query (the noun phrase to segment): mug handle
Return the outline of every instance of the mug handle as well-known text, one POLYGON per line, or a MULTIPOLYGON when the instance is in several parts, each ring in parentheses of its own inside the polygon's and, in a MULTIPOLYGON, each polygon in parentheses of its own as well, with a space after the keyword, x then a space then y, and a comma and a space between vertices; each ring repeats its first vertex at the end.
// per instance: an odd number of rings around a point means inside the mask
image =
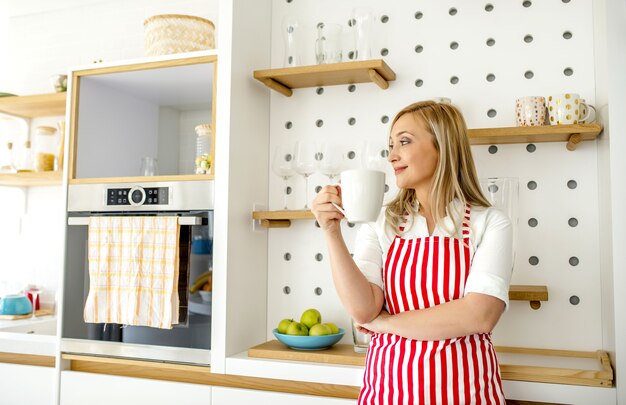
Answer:
POLYGON ((586 103, 587 102, 581 102, 580 104, 585 106, 586 108, 586 112, 585 116, 580 118, 579 121, 580 123, 593 122, 595 121, 596 117, 596 110, 594 106, 586 103), (590 119, 591 114, 591 110, 593 110, 593 119, 590 119))

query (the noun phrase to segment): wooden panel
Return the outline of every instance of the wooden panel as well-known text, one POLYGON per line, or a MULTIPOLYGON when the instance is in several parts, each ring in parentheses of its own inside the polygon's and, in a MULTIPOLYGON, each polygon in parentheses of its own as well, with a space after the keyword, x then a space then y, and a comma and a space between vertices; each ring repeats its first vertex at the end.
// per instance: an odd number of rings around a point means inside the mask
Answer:
POLYGON ((251 389, 279 392, 356 399, 359 392, 359 387, 333 384, 325 384, 296 381, 292 381, 211 373, 209 366, 199 366, 112 358, 63 354, 61 359, 70 360, 70 369, 76 371, 112 375, 201 384, 216 386, 251 389))
POLYGON ((55 356, 47 356, 26 354, 16 353, 10 353, 0 352, 0 363, 5 363, 25 365, 48 367, 55 367, 55 356))
POLYGON ((301 361, 305 361, 322 363, 348 365, 364 366, 365 362, 365 353, 356 353, 351 344, 336 344, 327 349, 312 351, 299 350, 288 348, 277 340, 272 340, 253 347, 248 350, 248 357, 301 361))
POLYGON ((511 285, 509 291, 509 299, 512 300, 537 301, 548 301, 548 290, 546 286, 530 285, 511 285))
POLYGON ((254 78, 264 83, 266 79, 270 79, 289 89, 358 83, 371 82, 373 81, 368 70, 373 69, 383 78, 388 81, 395 80, 396 76, 389 66, 381 59, 376 60, 359 61, 285 68, 254 71, 254 78))
POLYGON ((139 182, 143 183, 156 182, 179 181, 199 181, 214 180, 214 174, 199 175, 193 174, 186 175, 172 175, 152 176, 148 177, 142 176, 116 177, 94 178, 69 179, 69 184, 98 184, 121 183, 135 183, 139 182))
POLYGON ((526 127, 487 128, 477 129, 469 129, 468 132, 471 144, 479 145, 492 144, 531 143, 548 142, 567 142, 573 134, 580 134, 580 140, 594 140, 602 131, 602 126, 597 123, 591 123, 589 124, 561 125, 548 126, 526 127))
POLYGON ((0 112, 28 118, 65 115, 66 99, 66 92, 61 93, 56 93, 37 95, 6 97, 0 97, 0 112))
POLYGON ((49 172, 28 172, 4 174, 0 174, 0 185, 7 186, 29 187, 30 186, 47 186, 60 185, 62 182, 62 172, 58 171, 51 171, 49 172))
POLYGON ((252 215, 252 219, 263 220, 288 220, 311 219, 315 219, 313 213, 309 210, 281 210, 277 211, 254 211, 252 215))
MULTIPOLYGON (((0 315, 0 320, 15 320, 28 318, 32 317, 32 313, 27 313, 29 314, 17 315, 0 315)), ((36 311, 36 316, 50 315, 54 313, 55 312, 51 309, 45 308, 44 309, 40 309, 36 311)))

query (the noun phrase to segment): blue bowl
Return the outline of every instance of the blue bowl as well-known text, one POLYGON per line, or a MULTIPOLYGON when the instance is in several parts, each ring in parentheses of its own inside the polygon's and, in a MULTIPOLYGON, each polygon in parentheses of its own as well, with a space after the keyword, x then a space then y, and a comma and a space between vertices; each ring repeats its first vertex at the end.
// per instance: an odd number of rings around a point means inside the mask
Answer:
POLYGON ((299 336, 283 334, 277 332, 277 329, 273 329, 274 336, 282 343, 293 349, 304 350, 322 350, 330 347, 341 340, 345 333, 344 329, 339 328, 339 333, 329 335, 317 336, 299 336))
POLYGON ((32 312, 32 305, 30 300, 25 295, 17 294, 8 295, 0 299, 0 315, 19 315, 28 314, 32 312))

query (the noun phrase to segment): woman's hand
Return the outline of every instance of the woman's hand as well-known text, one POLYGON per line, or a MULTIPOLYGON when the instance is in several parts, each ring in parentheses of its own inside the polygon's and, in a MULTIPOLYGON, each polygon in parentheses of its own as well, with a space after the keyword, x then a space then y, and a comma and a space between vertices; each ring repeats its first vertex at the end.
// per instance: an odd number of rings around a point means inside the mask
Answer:
POLYGON ((311 210, 315 217, 321 229, 325 231, 330 230, 340 230, 339 224, 344 215, 332 204, 342 205, 341 195, 341 190, 340 186, 334 185, 328 185, 323 187, 313 200, 311 210))

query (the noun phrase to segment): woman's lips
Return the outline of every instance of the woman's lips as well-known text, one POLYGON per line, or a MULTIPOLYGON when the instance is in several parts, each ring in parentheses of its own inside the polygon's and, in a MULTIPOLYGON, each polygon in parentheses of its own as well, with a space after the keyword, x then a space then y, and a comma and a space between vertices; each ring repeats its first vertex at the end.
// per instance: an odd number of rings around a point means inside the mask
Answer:
POLYGON ((406 167, 396 167, 398 168, 394 168, 394 174, 397 175, 406 169, 406 167))

